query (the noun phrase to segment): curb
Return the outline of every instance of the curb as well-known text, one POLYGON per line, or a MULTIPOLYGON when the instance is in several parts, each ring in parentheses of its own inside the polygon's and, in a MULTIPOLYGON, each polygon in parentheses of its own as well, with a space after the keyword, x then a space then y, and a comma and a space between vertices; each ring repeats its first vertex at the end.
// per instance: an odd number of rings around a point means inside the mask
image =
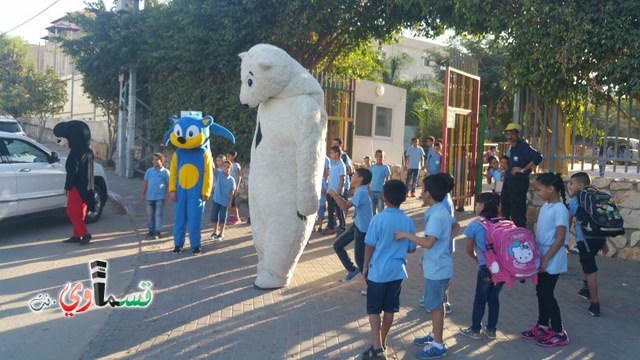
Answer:
POLYGON ((126 199, 121 195, 112 191, 108 191, 108 198, 109 200, 113 200, 115 206, 117 207, 126 214, 129 215, 134 214, 134 209, 128 203, 126 199))

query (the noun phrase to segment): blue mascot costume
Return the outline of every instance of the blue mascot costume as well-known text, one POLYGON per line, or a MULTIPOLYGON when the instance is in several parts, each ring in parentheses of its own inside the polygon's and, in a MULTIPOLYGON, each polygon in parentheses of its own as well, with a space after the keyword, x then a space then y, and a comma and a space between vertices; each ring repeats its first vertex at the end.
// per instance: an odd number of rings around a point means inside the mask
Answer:
POLYGON ((172 126, 165 138, 165 144, 170 142, 177 148, 172 157, 170 168, 170 177, 168 189, 171 197, 176 203, 174 221, 174 248, 173 253, 178 254, 182 251, 185 241, 186 228, 188 227, 191 249, 194 254, 201 254, 201 231, 205 204, 210 195, 213 182, 213 163, 211 154, 208 146, 210 133, 226 137, 235 143, 235 138, 229 130, 215 123, 211 116, 201 117, 192 113, 187 116, 180 118, 174 115, 170 119, 172 126))

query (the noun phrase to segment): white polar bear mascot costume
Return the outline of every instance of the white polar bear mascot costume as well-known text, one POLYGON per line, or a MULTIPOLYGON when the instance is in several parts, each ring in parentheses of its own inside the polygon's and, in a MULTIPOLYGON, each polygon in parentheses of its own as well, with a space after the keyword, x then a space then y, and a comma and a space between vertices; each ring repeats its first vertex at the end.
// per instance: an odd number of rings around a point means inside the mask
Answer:
POLYGON ((259 288, 270 289, 288 286, 297 263, 312 231, 319 202, 322 174, 324 165, 327 116, 324 110, 324 97, 322 88, 313 76, 283 50, 272 45, 257 44, 247 52, 239 54, 242 60, 240 101, 247 106, 258 108, 256 129, 251 149, 251 189, 249 193, 249 203, 253 237, 258 256, 257 275, 254 285, 259 288))

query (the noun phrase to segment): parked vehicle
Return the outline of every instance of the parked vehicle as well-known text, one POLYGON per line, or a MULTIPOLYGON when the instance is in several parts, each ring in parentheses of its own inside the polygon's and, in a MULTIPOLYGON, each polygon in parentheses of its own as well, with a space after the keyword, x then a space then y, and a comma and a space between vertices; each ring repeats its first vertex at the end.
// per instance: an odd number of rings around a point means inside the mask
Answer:
MULTIPOLYGON (((62 209, 66 207, 66 198, 64 194, 64 185, 66 176, 65 163, 66 158, 60 158, 57 153, 51 151, 31 138, 13 133, 5 132, 0 132, 0 221, 11 218, 49 211, 62 209)), ((88 214, 84 222, 91 223, 99 219, 107 199, 108 191, 106 175, 103 167, 95 162, 94 171, 96 202, 96 214, 88 214)))
POLYGON ((618 157, 618 161, 621 165, 626 158, 631 162, 635 163, 635 162, 639 161, 639 152, 640 140, 635 138, 615 137, 608 136, 602 138, 602 144, 609 157, 613 154, 613 157, 618 157))
POLYGON ((24 136, 26 136, 26 134, 23 130, 20 125, 16 120, 11 117, 2 115, 0 115, 0 132, 6 132, 15 133, 24 136))

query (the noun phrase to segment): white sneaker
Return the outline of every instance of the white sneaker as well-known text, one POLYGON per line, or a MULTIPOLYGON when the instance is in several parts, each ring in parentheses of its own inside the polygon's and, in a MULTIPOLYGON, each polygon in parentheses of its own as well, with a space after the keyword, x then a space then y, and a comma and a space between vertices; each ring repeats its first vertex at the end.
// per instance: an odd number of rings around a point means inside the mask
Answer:
POLYGON ((367 288, 366 288, 361 291, 361 295, 366 296, 367 294, 367 288))

